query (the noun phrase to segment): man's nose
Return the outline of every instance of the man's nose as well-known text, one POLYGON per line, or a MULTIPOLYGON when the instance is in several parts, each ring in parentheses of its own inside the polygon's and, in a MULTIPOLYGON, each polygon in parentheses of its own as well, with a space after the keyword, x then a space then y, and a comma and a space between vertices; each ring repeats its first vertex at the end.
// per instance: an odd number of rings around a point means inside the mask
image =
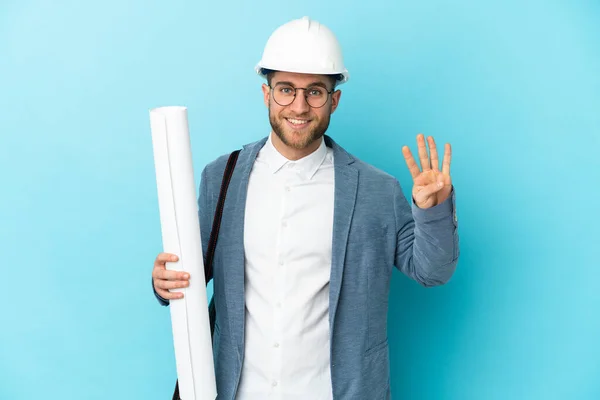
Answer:
POLYGON ((292 111, 293 111, 297 114, 302 114, 307 112, 310 110, 310 106, 308 105, 307 100, 305 96, 304 90, 297 90, 296 95, 293 102, 289 106, 292 111))

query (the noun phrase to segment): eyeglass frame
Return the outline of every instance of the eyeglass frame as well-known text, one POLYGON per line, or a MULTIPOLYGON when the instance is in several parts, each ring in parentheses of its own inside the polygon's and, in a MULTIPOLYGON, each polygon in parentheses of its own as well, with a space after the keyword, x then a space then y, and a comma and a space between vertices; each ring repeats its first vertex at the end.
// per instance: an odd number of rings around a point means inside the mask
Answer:
POLYGON ((275 102, 280 106, 285 107, 291 105, 295 101, 297 94, 297 90, 301 89, 305 92, 304 97, 307 104, 312 108, 317 109, 321 108, 326 105, 329 99, 329 96, 335 92, 335 87, 330 91, 325 87, 321 85, 313 85, 306 88, 295 87, 287 82, 277 82, 274 86, 268 85, 271 90, 271 93, 275 102), (280 84, 289 86, 294 89, 294 93, 293 100, 289 103, 285 105, 280 104, 275 98, 274 91, 275 87, 280 84), (312 106, 308 101, 306 93, 307 90, 313 87, 318 87, 323 89, 327 92, 327 97, 324 102, 321 106, 317 107, 312 106))

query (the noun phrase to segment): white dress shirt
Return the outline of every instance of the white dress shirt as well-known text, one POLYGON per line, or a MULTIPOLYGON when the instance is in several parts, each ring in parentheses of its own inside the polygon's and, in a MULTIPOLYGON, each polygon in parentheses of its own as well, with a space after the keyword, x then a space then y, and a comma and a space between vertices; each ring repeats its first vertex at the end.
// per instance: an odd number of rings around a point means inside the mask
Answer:
POLYGON ((275 149, 270 136, 265 145, 259 152, 250 175, 245 213, 244 245, 245 249, 245 354, 237 400, 279 399, 284 400, 332 400, 328 314, 333 224, 334 192, 334 177, 333 154, 323 141, 316 151, 297 161, 289 161, 275 149))

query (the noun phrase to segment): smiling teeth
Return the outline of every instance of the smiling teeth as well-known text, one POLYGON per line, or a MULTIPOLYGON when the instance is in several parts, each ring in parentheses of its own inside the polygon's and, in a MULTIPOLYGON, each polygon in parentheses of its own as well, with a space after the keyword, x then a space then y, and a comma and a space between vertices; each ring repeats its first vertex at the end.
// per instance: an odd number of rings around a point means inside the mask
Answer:
POLYGON ((307 120, 290 119, 287 120, 291 122, 291 123, 296 125, 303 124, 307 122, 307 120))

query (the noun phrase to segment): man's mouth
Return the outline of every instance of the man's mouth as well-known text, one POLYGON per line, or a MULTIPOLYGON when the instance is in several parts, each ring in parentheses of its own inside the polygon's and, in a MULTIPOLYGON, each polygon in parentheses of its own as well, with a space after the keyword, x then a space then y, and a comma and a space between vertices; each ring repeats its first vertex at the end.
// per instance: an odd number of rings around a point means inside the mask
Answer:
POLYGON ((311 120, 306 119, 290 118, 285 118, 288 123, 292 128, 297 129, 302 128, 308 125, 311 120))

